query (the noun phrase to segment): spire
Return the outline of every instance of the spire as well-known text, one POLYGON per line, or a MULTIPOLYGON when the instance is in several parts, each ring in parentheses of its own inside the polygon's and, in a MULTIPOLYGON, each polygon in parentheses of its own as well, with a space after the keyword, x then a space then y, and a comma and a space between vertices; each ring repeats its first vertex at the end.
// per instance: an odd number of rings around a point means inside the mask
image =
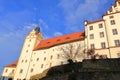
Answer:
POLYGON ((38 26, 34 29, 36 33, 37 35, 40 31, 40 27, 38 26))

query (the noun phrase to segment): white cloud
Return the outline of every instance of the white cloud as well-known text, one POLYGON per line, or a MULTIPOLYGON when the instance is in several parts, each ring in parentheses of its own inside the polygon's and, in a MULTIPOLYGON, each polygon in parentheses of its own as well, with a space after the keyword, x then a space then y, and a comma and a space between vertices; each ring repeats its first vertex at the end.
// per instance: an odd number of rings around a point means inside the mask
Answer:
POLYGON ((98 12, 101 7, 105 8, 104 7, 104 6, 107 1, 108 0, 83 0, 85 1, 77 0, 60 0, 60 4, 59 5, 62 9, 65 15, 66 23, 67 28, 72 30, 74 31, 79 30, 81 26, 84 27, 82 26, 84 23, 83 21, 86 19, 92 20, 99 16, 99 13, 98 12))
POLYGON ((43 19, 39 19, 39 24, 40 26, 45 28, 48 29, 48 26, 46 22, 45 23, 43 19))
POLYGON ((64 35, 60 32, 55 32, 54 35, 55 37, 64 35))

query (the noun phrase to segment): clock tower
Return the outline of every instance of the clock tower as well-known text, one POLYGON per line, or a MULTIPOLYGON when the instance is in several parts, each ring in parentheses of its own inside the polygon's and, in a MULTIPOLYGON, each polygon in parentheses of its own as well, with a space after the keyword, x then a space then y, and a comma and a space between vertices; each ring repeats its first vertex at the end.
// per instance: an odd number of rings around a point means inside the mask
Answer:
POLYGON ((35 29, 31 31, 25 39, 23 47, 21 52, 20 57, 18 61, 18 63, 15 74, 14 79, 15 80, 24 79, 28 79, 31 77, 27 75, 29 73, 29 69, 30 63, 33 53, 34 48, 41 42, 42 38, 42 32, 41 34, 40 29, 41 28, 37 27, 35 29))

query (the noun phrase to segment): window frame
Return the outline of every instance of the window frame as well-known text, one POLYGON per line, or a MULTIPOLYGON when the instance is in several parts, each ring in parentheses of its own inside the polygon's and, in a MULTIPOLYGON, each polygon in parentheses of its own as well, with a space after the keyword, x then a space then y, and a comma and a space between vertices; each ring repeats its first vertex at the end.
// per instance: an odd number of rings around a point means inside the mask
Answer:
POLYGON ((19 71, 20 74, 23 73, 23 69, 20 69, 20 73, 19 71))
POLYGON ((90 34, 90 39, 94 39, 94 34, 90 34))
POLYGON ((120 40, 114 40, 114 42, 116 47, 120 46, 120 40))
POLYGON ((99 28, 103 28, 103 24, 101 22, 99 25, 98 23, 99 28))
POLYGON ((5 73, 9 72, 8 71, 8 69, 5 69, 5 73))
POLYGON ((89 26, 89 30, 93 30, 93 26, 89 26))
POLYGON ((112 29, 113 36, 114 35, 118 35, 118 33, 117 29, 112 29))
POLYGON ((115 25, 115 23, 116 25, 115 20, 111 20, 110 23, 111 25, 115 25))
POLYGON ((95 44, 90 44, 91 49, 95 49, 95 44))
POLYGON ((101 48, 106 48, 106 43, 104 42, 101 43, 101 48))
POLYGON ((103 38, 104 36, 104 32, 100 32, 99 35, 100 33, 100 38, 103 38))
POLYGON ((34 70, 32 67, 30 71, 32 73, 34 70))

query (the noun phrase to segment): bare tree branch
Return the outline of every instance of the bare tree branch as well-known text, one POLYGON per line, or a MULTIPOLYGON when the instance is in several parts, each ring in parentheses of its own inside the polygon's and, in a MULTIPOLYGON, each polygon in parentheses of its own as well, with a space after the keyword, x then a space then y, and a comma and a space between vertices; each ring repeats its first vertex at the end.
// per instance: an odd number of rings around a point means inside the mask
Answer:
POLYGON ((83 51, 81 53, 80 50, 82 50, 83 46, 82 48, 80 44, 69 44, 65 46, 60 48, 59 50, 62 51, 64 56, 62 57, 68 60, 72 60, 74 63, 76 59, 82 57, 83 59, 83 54, 84 56, 83 51))

